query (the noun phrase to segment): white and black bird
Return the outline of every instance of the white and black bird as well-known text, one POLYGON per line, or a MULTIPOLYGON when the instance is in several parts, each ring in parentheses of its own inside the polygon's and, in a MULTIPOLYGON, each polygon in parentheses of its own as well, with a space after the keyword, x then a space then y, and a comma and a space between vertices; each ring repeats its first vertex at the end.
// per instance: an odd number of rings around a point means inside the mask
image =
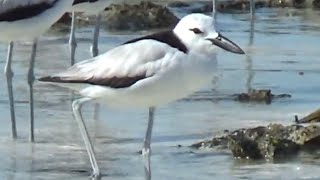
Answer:
POLYGON ((28 82, 30 90, 30 140, 34 142, 34 130, 33 95, 34 72, 33 71, 37 45, 37 38, 50 28, 50 26, 56 22, 71 6, 83 2, 90 1, 88 0, 0 0, 0 42, 9 42, 7 59, 5 67, 5 73, 7 80, 8 90, 10 105, 10 110, 12 125, 12 135, 15 140, 17 134, 15 118, 14 101, 12 86, 13 71, 11 67, 12 59, 13 42, 18 41, 31 40, 33 43, 28 74, 28 82))
POLYGON ((77 46, 76 37, 76 23, 77 13, 83 13, 87 16, 96 16, 96 21, 93 33, 92 46, 91 44, 90 51, 93 58, 99 54, 98 43, 100 31, 101 21, 102 12, 109 6, 112 4, 115 4, 130 3, 131 0, 90 0, 90 1, 79 3, 78 4, 73 6, 70 10, 72 13, 71 32, 70 30, 69 46, 71 54, 71 64, 72 66, 75 62, 75 54, 77 46))
POLYGON ((86 2, 80 3, 72 7, 71 12, 72 10, 72 18, 70 36, 69 41, 69 45, 71 53, 71 64, 72 66, 75 62, 75 53, 77 45, 75 34, 76 28, 76 13, 79 12, 84 13, 87 15, 95 15, 96 17, 96 22, 93 34, 94 34, 90 51, 91 51, 92 57, 94 57, 98 55, 98 41, 100 28, 101 18, 101 12, 109 5, 111 1, 109 0, 96 0, 91 2, 86 2))
POLYGON ((111 106, 126 107, 140 107, 149 108, 149 120, 142 151, 146 161, 145 167, 146 179, 151 179, 150 158, 151 151, 150 146, 155 107, 164 104, 168 103, 187 96, 196 91, 211 81, 215 73, 216 61, 216 53, 218 49, 222 49, 239 54, 244 54, 244 51, 234 43, 215 31, 213 24, 213 18, 202 14, 193 14, 183 17, 173 30, 158 33, 131 40, 103 54, 91 59, 76 64, 65 71, 52 76, 45 77, 38 79, 41 81, 57 83, 78 91, 84 97, 74 101, 72 105, 74 114, 79 126, 93 169, 93 177, 99 180, 100 172, 96 158, 80 109, 84 103, 93 100, 101 102, 111 106))
POLYGON ((70 36, 69 41, 69 45, 71 53, 71 64, 72 66, 75 62, 75 53, 77 45, 76 40, 75 34, 76 28, 76 13, 79 12, 86 14, 84 15, 92 16, 96 16, 96 22, 93 34, 93 38, 92 42, 91 49, 90 49, 92 57, 93 57, 97 56, 99 52, 98 49, 98 41, 100 28, 101 20, 101 13, 107 7, 114 1, 119 1, 118 3, 122 1, 123 0, 92 0, 89 2, 83 2, 73 6, 70 10, 72 13, 72 19, 70 36))

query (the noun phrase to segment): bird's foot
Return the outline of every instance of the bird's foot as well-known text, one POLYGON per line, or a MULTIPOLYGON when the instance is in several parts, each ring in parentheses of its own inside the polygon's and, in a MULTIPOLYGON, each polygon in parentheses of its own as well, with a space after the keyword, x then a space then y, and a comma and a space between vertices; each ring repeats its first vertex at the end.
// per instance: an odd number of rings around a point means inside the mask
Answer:
POLYGON ((101 180, 101 176, 102 177, 100 172, 99 171, 97 172, 94 171, 90 177, 90 180, 101 180))
POLYGON ((145 158, 150 156, 151 154, 151 148, 150 147, 148 148, 143 148, 142 150, 142 154, 144 158, 145 156, 145 158))

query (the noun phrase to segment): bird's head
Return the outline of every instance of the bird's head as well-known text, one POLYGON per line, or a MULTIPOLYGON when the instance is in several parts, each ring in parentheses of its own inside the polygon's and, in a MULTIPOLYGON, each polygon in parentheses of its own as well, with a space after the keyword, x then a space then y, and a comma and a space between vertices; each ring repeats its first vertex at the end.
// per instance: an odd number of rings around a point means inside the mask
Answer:
POLYGON ((205 53, 213 53, 216 49, 221 48, 227 51, 238 54, 244 54, 244 51, 237 45, 227 38, 223 36, 215 30, 214 25, 214 19, 210 16, 205 15, 196 13, 197 14, 192 14, 188 15, 181 19, 174 29, 174 32, 179 38, 187 47, 191 51, 196 50, 194 51, 205 53))

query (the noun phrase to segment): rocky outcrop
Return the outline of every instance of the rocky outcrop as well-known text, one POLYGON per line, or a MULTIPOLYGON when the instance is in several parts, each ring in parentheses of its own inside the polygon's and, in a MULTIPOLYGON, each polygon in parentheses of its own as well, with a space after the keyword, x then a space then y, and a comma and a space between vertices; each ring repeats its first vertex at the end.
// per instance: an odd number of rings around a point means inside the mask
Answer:
POLYGON ((141 30, 157 28, 169 28, 175 26, 179 20, 173 13, 166 8, 166 7, 149 2, 142 2, 139 4, 131 5, 127 4, 119 5, 113 5, 106 9, 106 10, 103 14, 103 21, 106 21, 106 28, 110 30, 141 30))
POLYGON ((252 89, 247 93, 234 94, 233 96, 236 101, 245 102, 261 102, 265 103, 270 104, 273 100, 281 98, 289 98, 292 96, 288 94, 281 94, 277 95, 273 94, 272 93, 270 89, 264 89, 260 90, 252 89))
POLYGON ((298 125, 284 126, 280 124, 271 124, 267 126, 261 126, 253 128, 246 128, 237 130, 232 132, 228 132, 224 135, 219 137, 215 137, 210 140, 200 142, 192 145, 191 147, 196 148, 222 148, 229 149, 232 153, 235 158, 258 159, 265 159, 269 160, 283 158, 287 158, 296 155, 299 151, 320 148, 320 127, 316 125, 311 125, 306 127, 298 125))
POLYGON ((213 9, 212 2, 204 1, 187 2, 181 1, 174 1, 167 4, 167 5, 169 8, 173 8, 177 10, 178 11, 182 11, 190 13, 201 13, 212 12, 212 7, 213 9))
POLYGON ((311 123, 320 122, 320 109, 317 110, 304 117, 300 119, 299 120, 298 116, 295 116, 295 119, 296 123, 311 123))
MULTIPOLYGON (((144 30, 164 28, 172 28, 178 23, 179 19, 170 11, 166 7, 146 1, 144 1, 139 4, 132 4, 112 5, 105 10, 102 14, 102 28, 109 30, 124 30, 128 31, 133 30, 144 30)), ((95 17, 85 17, 78 13, 77 26, 86 26, 95 24, 95 17)), ((68 12, 60 19, 56 25, 61 28, 64 28, 65 26, 70 27, 71 21, 71 16, 68 12)))

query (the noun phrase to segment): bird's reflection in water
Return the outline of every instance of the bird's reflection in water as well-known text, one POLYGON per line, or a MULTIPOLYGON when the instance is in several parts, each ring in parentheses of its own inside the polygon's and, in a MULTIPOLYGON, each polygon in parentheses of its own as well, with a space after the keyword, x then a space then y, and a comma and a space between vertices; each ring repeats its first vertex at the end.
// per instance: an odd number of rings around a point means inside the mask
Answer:
POLYGON ((17 161, 16 142, 13 142, 12 144, 12 148, 11 148, 12 150, 10 152, 10 158, 11 162, 9 166, 10 168, 10 170, 8 174, 7 175, 7 180, 14 180, 16 179, 17 165, 17 161))
POLYGON ((252 52, 251 48, 253 44, 254 40, 254 29, 255 17, 253 13, 254 12, 251 12, 250 25, 250 30, 248 48, 249 49, 247 53, 246 51, 246 70, 248 71, 248 75, 246 81, 246 86, 247 92, 251 91, 252 89, 252 83, 255 73, 253 69, 252 55, 251 52, 252 52))

